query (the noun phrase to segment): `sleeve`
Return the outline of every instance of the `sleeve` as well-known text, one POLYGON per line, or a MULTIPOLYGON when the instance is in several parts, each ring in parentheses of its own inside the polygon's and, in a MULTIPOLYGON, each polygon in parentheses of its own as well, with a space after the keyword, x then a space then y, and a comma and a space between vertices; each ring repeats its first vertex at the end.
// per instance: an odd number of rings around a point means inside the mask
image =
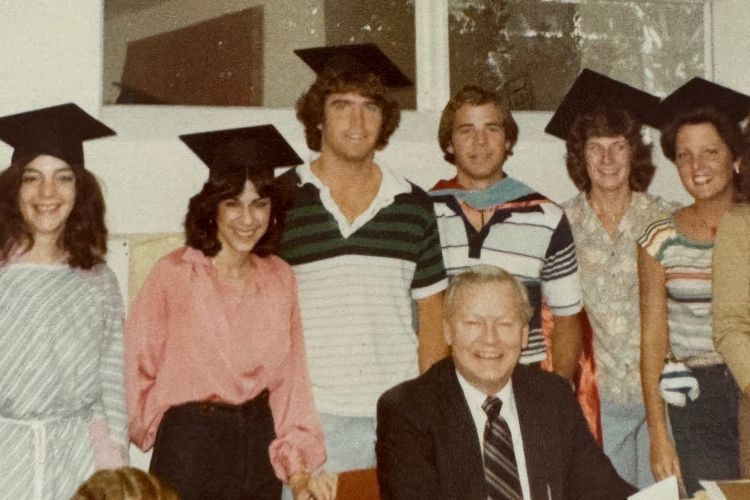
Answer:
POLYGON ((270 444, 269 451, 271 463, 278 478, 287 483, 293 473, 300 469, 312 472, 320 467, 326 461, 325 443, 321 424, 314 402, 305 353, 296 282, 289 267, 289 277, 287 283, 292 305, 289 320, 290 348, 287 358, 281 363, 280 378, 278 385, 274 386, 270 392, 269 403, 273 416, 277 438, 270 444))
POLYGON ((563 213, 551 237, 549 246, 546 254, 541 272, 542 290, 546 302, 555 316, 570 316, 578 313, 583 308, 582 295, 574 241, 571 229, 567 218, 563 213))
POLYGON ((168 320, 167 296, 166 291, 169 286, 165 281, 168 277, 162 267, 163 260, 158 262, 147 278, 131 308, 125 323, 125 369, 130 438, 139 448, 145 451, 151 447, 155 437, 159 415, 159 405, 152 393, 167 334, 168 320))
POLYGON ((750 209, 741 214, 731 212, 722 219, 716 239, 713 256, 712 273, 712 292, 713 340, 717 350, 724 358, 742 391, 746 390, 750 384, 750 260, 750 228, 748 224, 750 217, 750 209))
POLYGON ((126 411, 123 358, 123 306, 117 280, 113 272, 107 266, 103 266, 94 272, 100 273, 104 300, 103 304, 104 310, 102 343, 100 353, 99 371, 101 383, 101 399, 95 404, 90 429, 94 451, 96 468, 111 468, 127 464, 128 446, 127 415, 126 411))
POLYGON ((424 232, 419 243, 418 258, 415 271, 411 285, 412 298, 416 300, 425 298, 440 292, 447 288, 448 281, 444 265, 442 251, 436 218, 431 203, 425 193, 424 197, 430 208, 425 207, 425 221, 424 232))
POLYGON ((435 466, 431 451, 432 446, 429 434, 423 423, 424 419, 409 413, 409 408, 414 407, 399 398, 399 387, 383 394, 378 401, 377 408, 376 444, 377 472, 381 495, 384 500, 431 500, 442 496, 439 487, 438 472, 435 466))
POLYGON ((671 226, 670 219, 664 219, 652 223, 638 240, 638 245, 644 249, 644 251, 658 262, 660 262, 660 255, 663 244, 670 233, 670 228, 671 226))

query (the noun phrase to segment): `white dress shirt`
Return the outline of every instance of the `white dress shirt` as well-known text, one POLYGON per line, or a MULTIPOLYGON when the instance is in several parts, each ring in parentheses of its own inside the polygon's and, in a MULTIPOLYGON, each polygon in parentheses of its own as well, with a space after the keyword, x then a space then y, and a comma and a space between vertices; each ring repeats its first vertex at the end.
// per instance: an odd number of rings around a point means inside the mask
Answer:
MULTIPOLYGON (((520 484, 524 500, 531 500, 530 490, 520 425, 511 382, 510 380, 499 392, 493 395, 503 401, 500 414, 506 421, 510 429, 517 466, 520 484)), ((484 441, 484 431, 487 421, 487 416, 482 406, 488 395, 477 389, 467 381, 456 371, 457 377, 470 410, 475 426, 480 445, 483 453, 484 441)))

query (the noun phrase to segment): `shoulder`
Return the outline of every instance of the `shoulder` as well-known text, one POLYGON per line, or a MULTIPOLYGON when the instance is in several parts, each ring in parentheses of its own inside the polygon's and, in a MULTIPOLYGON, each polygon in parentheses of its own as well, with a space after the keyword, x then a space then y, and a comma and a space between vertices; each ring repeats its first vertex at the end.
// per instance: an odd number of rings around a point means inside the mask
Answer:
POLYGON ((572 394, 567 381, 555 373, 544 371, 539 368, 518 364, 514 370, 512 377, 514 391, 517 398, 520 393, 524 397, 532 396, 535 398, 541 397, 558 399, 572 394))
POLYGON ((570 222, 578 221, 579 222, 584 221, 586 198, 584 193, 580 193, 572 198, 562 203, 561 207, 569 221, 570 222))
POLYGON ((666 238, 673 237, 677 232, 676 223, 673 217, 671 216, 666 218, 660 219, 653 222, 647 227, 643 235, 638 242, 640 245, 646 247, 651 245, 656 241, 660 241, 666 238))
POLYGON ((657 195, 646 192, 634 192, 633 194, 638 211, 638 213, 646 215, 653 220, 659 219, 663 219, 671 215, 682 206, 678 203, 669 201, 664 199, 657 195))
POLYGON ((737 225, 750 226, 750 203, 738 203, 731 208, 723 217, 721 223, 723 225, 731 224, 732 225, 737 225))
POLYGON ((405 406, 414 407, 420 407, 426 405, 433 406, 438 397, 450 382, 451 375, 455 378, 452 358, 445 358, 434 365, 426 372, 413 379, 401 383, 384 392, 379 399, 378 408, 393 408, 405 406))
POLYGON ((268 277, 276 281, 286 284, 293 283, 295 280, 295 275, 292 266, 281 258, 275 255, 270 255, 262 257, 254 255, 253 258, 256 263, 258 270, 268 277))
POLYGON ((722 218, 719 227, 719 231, 717 235, 717 244, 725 242, 747 240, 750 236, 750 204, 746 203, 740 203, 732 207, 722 218))

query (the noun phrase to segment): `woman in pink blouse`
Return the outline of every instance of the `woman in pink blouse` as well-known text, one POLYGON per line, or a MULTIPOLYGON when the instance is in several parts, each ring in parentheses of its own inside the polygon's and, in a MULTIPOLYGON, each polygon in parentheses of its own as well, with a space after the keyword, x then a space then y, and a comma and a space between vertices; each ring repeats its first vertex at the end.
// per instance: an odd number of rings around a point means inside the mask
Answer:
POLYGON ((296 499, 329 499, 335 496, 336 478, 326 473, 315 474, 325 460, 324 438, 314 405, 304 351, 295 278, 291 267, 274 255, 282 229, 281 199, 268 160, 290 161, 279 157, 278 145, 270 144, 282 138, 271 126, 181 136, 184 142, 210 166, 210 176, 200 192, 191 199, 185 223, 186 246, 160 258, 147 279, 126 321, 127 394, 131 440, 144 451, 154 447, 150 470, 185 499, 279 499, 282 481, 289 484, 296 499))

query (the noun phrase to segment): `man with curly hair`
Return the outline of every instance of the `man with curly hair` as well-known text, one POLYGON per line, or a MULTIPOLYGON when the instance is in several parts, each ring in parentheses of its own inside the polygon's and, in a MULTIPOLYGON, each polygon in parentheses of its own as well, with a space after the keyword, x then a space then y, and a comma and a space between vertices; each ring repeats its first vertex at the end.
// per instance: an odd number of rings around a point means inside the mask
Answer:
POLYGON ((286 216, 281 255, 294 267, 298 282, 306 347, 316 403, 322 419, 328 454, 327 468, 336 471, 375 466, 374 452, 376 400, 385 390, 424 371, 448 353, 441 332, 442 292, 447 285, 434 213, 426 193, 390 169, 373 161, 376 151, 384 148, 401 119, 398 105, 387 97, 381 74, 360 65, 332 65, 322 70, 313 84, 297 103, 297 117, 304 126, 308 148, 320 152, 318 158, 283 175, 280 180, 290 191, 290 208, 286 216), (414 330, 413 300, 417 306, 418 329, 414 330))

